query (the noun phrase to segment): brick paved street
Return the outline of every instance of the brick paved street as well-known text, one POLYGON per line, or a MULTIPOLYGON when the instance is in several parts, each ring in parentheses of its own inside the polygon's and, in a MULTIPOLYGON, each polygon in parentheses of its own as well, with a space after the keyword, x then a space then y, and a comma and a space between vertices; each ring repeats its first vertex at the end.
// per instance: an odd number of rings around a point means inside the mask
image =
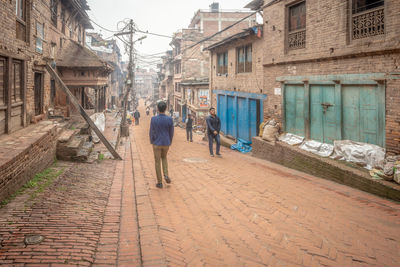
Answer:
MULTIPOLYGON (((161 248, 142 247, 142 254, 158 254, 148 258, 143 258, 144 262, 156 259, 165 259, 170 265, 211 266, 290 266, 294 265, 313 266, 396 266, 400 260, 400 205, 357 190, 260 160, 223 148, 223 158, 209 158, 206 142, 201 141, 201 136, 195 135, 193 143, 186 142, 185 130, 176 127, 176 135, 169 154, 169 167, 172 184, 161 190, 154 187, 156 182, 151 147, 148 141, 149 117, 142 116, 140 125, 135 127, 131 138, 134 157, 140 159, 140 164, 135 162, 134 167, 136 183, 145 183, 150 201, 146 205, 156 213, 154 224, 158 230, 158 237, 154 236, 154 242, 161 243, 161 248)), ((139 226, 141 215, 139 209, 139 226)))
MULTIPOLYGON (((119 151, 125 161, 104 160, 93 164, 78 164, 58 162, 56 169, 63 170, 64 174, 47 189, 32 199, 29 191, 19 196, 0 210, 0 263, 5 266, 164 266, 321 266, 396 266, 400 259, 399 205, 363 192, 289 169, 223 148, 223 158, 212 158, 208 156, 207 146, 200 135, 194 135, 194 143, 187 142, 184 129, 176 128, 175 138, 169 154, 169 166, 172 183, 161 190, 155 187, 155 174, 152 150, 148 140, 149 117, 141 109, 142 116, 140 126, 132 126, 130 139, 123 139, 119 151), (25 245, 23 241, 26 234, 40 234, 46 238, 39 245, 25 245)), ((116 134, 110 126, 105 134, 112 140, 116 134)))

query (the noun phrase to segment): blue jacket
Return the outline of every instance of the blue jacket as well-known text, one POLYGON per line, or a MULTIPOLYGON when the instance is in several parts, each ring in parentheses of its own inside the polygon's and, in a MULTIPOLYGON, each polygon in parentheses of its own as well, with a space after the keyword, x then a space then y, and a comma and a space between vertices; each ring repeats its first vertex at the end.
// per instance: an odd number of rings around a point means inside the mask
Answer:
POLYGON ((149 135, 150 137, 150 143, 154 145, 161 146, 167 146, 171 145, 174 133, 174 129, 173 120, 172 118, 164 114, 160 114, 160 115, 152 117, 151 120, 149 135))

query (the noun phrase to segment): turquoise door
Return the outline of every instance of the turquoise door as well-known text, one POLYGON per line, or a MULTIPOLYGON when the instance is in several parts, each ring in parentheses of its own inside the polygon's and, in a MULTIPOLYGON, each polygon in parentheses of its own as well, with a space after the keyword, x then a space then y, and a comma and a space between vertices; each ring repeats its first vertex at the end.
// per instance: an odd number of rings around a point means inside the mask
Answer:
POLYGON ((291 133, 302 136, 305 136, 304 108, 304 85, 285 85, 285 92, 284 90, 285 98, 285 131, 291 133))
POLYGON ((378 87, 375 85, 343 85, 342 88, 343 122, 343 139, 348 139, 378 145, 382 147, 384 146, 384 129, 379 129, 379 123, 386 118, 384 118, 384 112, 379 112, 379 109, 383 109, 384 104, 380 106, 378 101, 379 97, 378 87), (380 135, 379 131, 383 132, 380 135))
POLYGON ((226 105, 226 95, 218 95, 217 102, 218 100, 217 107, 217 114, 220 119, 221 123, 221 131, 224 133, 226 133, 227 129, 226 112, 227 112, 226 105))
POLYGON ((337 127, 340 127, 336 119, 337 108, 338 108, 335 102, 335 85, 316 85, 312 84, 314 85, 310 85, 310 138, 317 141, 324 143, 328 143, 333 144, 333 141, 341 138, 337 134, 337 127))
POLYGON ((235 98, 231 96, 227 96, 227 114, 226 112, 227 117, 226 119, 227 123, 227 127, 226 134, 231 136, 236 137, 236 128, 237 126, 236 121, 236 117, 235 98))

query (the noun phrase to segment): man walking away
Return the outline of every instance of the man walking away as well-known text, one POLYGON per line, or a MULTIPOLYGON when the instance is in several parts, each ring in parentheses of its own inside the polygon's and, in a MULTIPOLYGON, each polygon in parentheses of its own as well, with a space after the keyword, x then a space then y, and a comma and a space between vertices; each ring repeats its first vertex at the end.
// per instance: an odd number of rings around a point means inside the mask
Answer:
POLYGON ((136 109, 134 113, 135 123, 135 125, 139 125, 140 112, 136 109))
POLYGON ((193 133, 192 135, 193 120, 191 114, 189 114, 187 119, 186 122, 186 129, 187 137, 187 141, 193 142, 192 137, 193 133))
POLYGON ((151 118, 151 121, 149 134, 150 138, 150 142, 153 146, 154 157, 155 161, 155 166, 157 178, 157 182, 156 187, 161 188, 163 187, 161 171, 161 161, 162 165, 165 182, 169 184, 171 181, 168 175, 168 171, 167 154, 173 138, 174 130, 173 122, 172 118, 164 114, 167 106, 165 102, 162 101, 157 104, 159 115, 151 118))
POLYGON ((220 151, 220 136, 219 134, 221 125, 220 120, 216 115, 215 112, 215 108, 211 107, 209 110, 210 115, 208 116, 206 120, 207 124, 207 131, 208 135, 209 145, 210 156, 214 158, 213 149, 213 141, 215 138, 216 144, 216 154, 217 156, 221 156, 220 151))

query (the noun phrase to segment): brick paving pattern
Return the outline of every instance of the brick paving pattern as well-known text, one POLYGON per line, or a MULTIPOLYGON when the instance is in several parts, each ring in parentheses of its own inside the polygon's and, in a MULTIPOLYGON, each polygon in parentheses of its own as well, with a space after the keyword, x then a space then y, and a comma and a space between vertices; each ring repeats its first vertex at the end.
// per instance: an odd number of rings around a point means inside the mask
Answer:
MULTIPOLYGON (((31 201, 28 193, 19 196, 0 211, 0 265, 11 266, 297 266, 396 266, 400 259, 399 204, 341 185, 223 148, 223 158, 211 158, 208 154, 208 147, 200 135, 194 135, 194 143, 187 142, 184 129, 176 128, 176 135, 169 154, 169 166, 172 183, 160 190, 154 186, 156 182, 152 150, 148 140, 149 117, 143 115, 139 126, 132 126, 130 138, 123 140, 118 150, 124 161, 106 160, 93 164, 58 162, 58 169, 64 168, 64 174, 51 186, 31 201), (46 238, 39 245, 25 245, 23 241, 26 234, 41 234, 46 238)), ((105 133, 113 139, 116 133, 109 126, 105 133)))
POLYGON ((153 209, 158 230, 158 236, 154 235, 154 242, 161 240, 162 250, 157 257, 164 257, 169 265, 188 266, 292 266, 296 265, 313 266, 396 266, 400 260, 400 206, 396 203, 338 184, 315 177, 223 148, 223 158, 209 158, 207 144, 201 140, 201 136, 196 135, 193 143, 186 142, 185 130, 176 128, 176 135, 169 153, 169 169, 172 183, 161 190, 155 187, 156 182, 152 150, 148 140, 149 117, 142 117, 140 125, 135 127, 131 136, 133 151, 140 161, 134 169, 136 180, 144 179, 151 203, 147 203, 148 209, 153 209))

